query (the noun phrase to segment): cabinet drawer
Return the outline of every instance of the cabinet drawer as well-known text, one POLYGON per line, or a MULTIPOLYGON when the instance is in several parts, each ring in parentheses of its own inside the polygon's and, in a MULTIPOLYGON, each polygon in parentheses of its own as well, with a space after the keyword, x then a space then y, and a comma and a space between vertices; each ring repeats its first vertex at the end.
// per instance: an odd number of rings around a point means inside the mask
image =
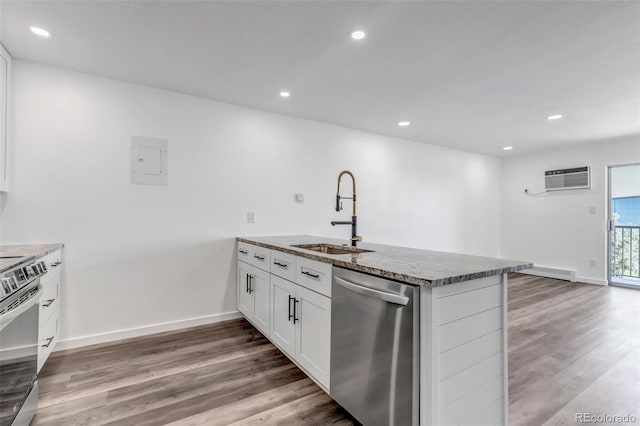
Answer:
POLYGON ((58 310, 59 301, 60 274, 56 274, 45 281, 40 281, 43 288, 43 293, 39 302, 39 323, 41 326, 50 319, 51 315, 58 310))
POLYGON ((238 242, 238 248, 237 252, 238 256, 238 260, 248 263, 250 263, 251 253, 251 249, 253 246, 243 242, 238 242))
POLYGON ((249 245, 250 249, 250 256, 249 263, 263 270, 268 272, 270 271, 271 257, 271 250, 266 248, 261 247, 252 245, 249 245))
POLYGON ((286 253, 273 250, 271 252, 271 265, 270 272, 275 275, 279 276, 290 281, 295 281, 296 273, 296 256, 286 253))
POLYGON ((61 270, 61 263, 59 266, 49 267, 48 265, 48 271, 44 274, 40 276, 40 282, 44 285, 52 281, 56 281, 59 282, 61 274, 60 275, 61 270))
POLYGON ((302 257, 296 257, 296 283, 302 286, 331 298, 332 265, 327 263, 317 261, 302 257))
POLYGON ((53 315, 39 328, 38 338, 39 338, 37 367, 39 372, 57 343, 58 338, 59 310, 53 315))
POLYGON ((57 250, 54 252, 49 254, 38 259, 40 261, 45 261, 48 271, 58 270, 62 263, 62 250, 57 250))

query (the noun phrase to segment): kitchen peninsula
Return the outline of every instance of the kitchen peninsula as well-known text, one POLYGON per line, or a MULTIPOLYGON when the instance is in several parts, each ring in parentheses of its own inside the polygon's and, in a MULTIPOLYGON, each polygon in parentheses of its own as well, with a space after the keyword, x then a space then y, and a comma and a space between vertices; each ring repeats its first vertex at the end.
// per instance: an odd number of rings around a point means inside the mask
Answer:
POLYGON ((311 236, 276 236, 266 237, 238 238, 238 307, 242 314, 338 402, 364 424, 418 424, 425 425, 474 424, 508 424, 507 347, 507 274, 532 267, 532 263, 392 246, 364 243, 355 248, 346 246, 344 241, 311 236))

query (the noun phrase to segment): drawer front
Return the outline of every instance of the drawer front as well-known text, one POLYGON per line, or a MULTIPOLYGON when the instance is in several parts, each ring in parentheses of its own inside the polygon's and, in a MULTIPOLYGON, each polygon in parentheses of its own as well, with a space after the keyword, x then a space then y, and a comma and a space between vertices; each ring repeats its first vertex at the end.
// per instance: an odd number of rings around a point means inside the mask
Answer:
POLYGON ((275 275, 279 276, 290 281, 295 281, 296 275, 296 256, 286 253, 273 250, 271 252, 271 263, 270 272, 275 275))
POLYGON ((62 263, 62 250, 58 250, 49 254, 38 259, 40 261, 44 261, 49 271, 52 271, 59 268, 62 263))
POLYGON ((59 310, 53 315, 39 328, 39 338, 38 357, 37 364, 39 372, 42 367, 57 343, 59 332, 59 310))
POLYGON ((39 302, 39 324, 41 326, 49 320, 52 314, 58 310, 59 304, 60 274, 55 274, 53 277, 49 278, 45 281, 40 281, 43 288, 43 293, 39 302))
POLYGON ((60 281, 61 273, 61 267, 62 263, 57 266, 53 266, 51 267, 47 266, 48 269, 46 273, 40 276, 40 281, 43 285, 52 281, 60 281))
POLYGON ((243 242, 238 242, 237 252, 238 256, 238 260, 248 263, 252 263, 250 262, 251 254, 251 249, 253 246, 243 242))
POLYGON ((296 283, 304 287, 329 297, 331 296, 332 264, 321 262, 302 257, 296 257, 296 283))
POLYGON ((266 248, 261 247, 252 245, 249 245, 250 249, 250 258, 249 260, 252 265, 257 267, 267 272, 271 271, 270 270, 271 258, 271 250, 266 248))

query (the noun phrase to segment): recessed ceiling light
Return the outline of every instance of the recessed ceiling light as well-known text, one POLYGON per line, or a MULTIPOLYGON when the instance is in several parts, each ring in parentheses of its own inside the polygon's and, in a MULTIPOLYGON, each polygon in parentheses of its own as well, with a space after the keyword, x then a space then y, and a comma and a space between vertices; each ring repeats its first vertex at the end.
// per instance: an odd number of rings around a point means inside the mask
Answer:
POLYGON ((40 37, 47 38, 51 37, 51 35, 49 31, 40 27, 34 26, 30 26, 30 31, 34 34, 40 37))
POLYGON ((290 97, 290 92, 286 91, 281 91, 280 94, 281 97, 286 98, 290 97))
POLYGON ((398 121, 398 126, 403 127, 409 126, 411 123, 408 121, 400 121, 399 123, 398 121))
POLYGON ((504 149, 502 150, 511 150, 514 148, 511 146, 507 146, 502 148, 504 149))
POLYGON ((557 114, 553 115, 547 116, 547 119, 550 120, 557 120, 563 118, 563 115, 561 114, 557 114))
POLYGON ((351 37, 356 40, 361 40, 365 38, 366 37, 366 33, 364 31, 360 30, 356 30, 351 33, 351 37))

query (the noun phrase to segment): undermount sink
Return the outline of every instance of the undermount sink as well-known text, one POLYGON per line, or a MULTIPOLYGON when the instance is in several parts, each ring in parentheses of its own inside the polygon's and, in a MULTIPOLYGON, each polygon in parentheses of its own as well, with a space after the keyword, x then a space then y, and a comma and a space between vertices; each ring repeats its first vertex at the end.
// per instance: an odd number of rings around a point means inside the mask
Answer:
POLYGON ((346 254, 351 254, 373 252, 373 250, 368 250, 355 247, 344 246, 322 243, 312 244, 291 245, 294 247, 310 250, 327 254, 339 255, 346 254))

